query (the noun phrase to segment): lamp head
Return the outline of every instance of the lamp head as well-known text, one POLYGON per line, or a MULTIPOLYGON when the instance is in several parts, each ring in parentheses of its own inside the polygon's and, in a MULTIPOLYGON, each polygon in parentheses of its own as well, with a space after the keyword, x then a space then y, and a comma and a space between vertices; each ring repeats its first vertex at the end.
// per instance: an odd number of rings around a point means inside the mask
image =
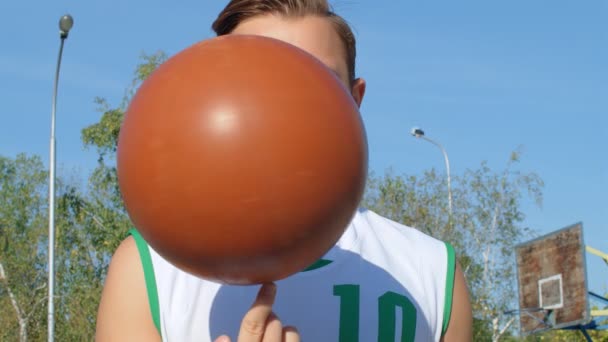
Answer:
POLYGON ((61 38, 67 38, 68 34, 74 23, 72 16, 71 17, 68 13, 60 18, 59 25, 61 38))
POLYGON ((413 127, 410 132, 412 136, 417 137, 415 138, 419 138, 423 136, 424 136, 424 131, 421 129, 417 127, 413 127))

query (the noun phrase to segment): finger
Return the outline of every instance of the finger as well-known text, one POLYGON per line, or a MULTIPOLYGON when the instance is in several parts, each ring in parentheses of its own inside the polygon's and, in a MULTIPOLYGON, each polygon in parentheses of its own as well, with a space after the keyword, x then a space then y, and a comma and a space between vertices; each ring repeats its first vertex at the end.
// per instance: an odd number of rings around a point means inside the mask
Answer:
POLYGON ((272 311, 272 306, 274 302, 276 291, 276 285, 272 283, 268 283, 263 285, 260 290, 254 303, 251 308, 244 317, 240 328, 238 342, 261 342, 266 326, 266 322, 272 311))
POLYGON ((282 341, 285 342, 300 342, 300 337, 299 333, 295 327, 288 326, 283 329, 283 336, 282 341))
POLYGON ((219 337, 213 342, 230 342, 230 338, 228 336, 224 335, 219 337))
POLYGON ((278 318, 272 311, 268 318, 262 341, 265 342, 275 342, 282 341, 283 333, 283 329, 282 324, 278 318))

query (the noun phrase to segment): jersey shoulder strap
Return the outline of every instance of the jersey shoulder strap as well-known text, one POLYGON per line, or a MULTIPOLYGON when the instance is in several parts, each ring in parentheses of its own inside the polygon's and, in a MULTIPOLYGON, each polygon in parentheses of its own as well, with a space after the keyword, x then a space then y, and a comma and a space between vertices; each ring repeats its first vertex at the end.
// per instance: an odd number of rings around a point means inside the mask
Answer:
POLYGON ((141 235, 136 229, 132 229, 127 233, 134 238, 143 268, 147 292, 148 300, 154 324, 160 336, 161 333, 160 324, 160 307, 154 268, 149 248, 147 243, 141 235))
POLYGON ((455 271, 456 260, 455 259, 455 252, 453 246, 445 241, 447 252, 447 270, 445 286, 444 306, 443 315, 443 320, 442 331, 441 335, 444 336, 447 331, 451 317, 453 294, 455 271))

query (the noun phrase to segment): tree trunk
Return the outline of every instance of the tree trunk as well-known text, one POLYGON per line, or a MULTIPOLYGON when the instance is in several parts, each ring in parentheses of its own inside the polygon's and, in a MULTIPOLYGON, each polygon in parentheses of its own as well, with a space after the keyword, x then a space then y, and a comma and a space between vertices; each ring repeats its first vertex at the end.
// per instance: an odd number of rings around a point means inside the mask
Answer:
POLYGON ((20 307, 14 294, 8 285, 6 274, 2 263, 0 263, 0 281, 4 282, 5 287, 7 291, 12 305, 15 310, 17 317, 19 325, 19 342, 27 342, 27 321, 21 308, 20 307))
MULTIPOLYGON (((515 321, 515 317, 512 317, 503 327, 500 331, 496 331, 496 329, 493 333, 493 342, 498 342, 506 331, 507 331, 514 321, 515 321)), ((493 324, 495 320, 497 324, 498 323, 498 319, 497 318, 493 321, 493 324)))

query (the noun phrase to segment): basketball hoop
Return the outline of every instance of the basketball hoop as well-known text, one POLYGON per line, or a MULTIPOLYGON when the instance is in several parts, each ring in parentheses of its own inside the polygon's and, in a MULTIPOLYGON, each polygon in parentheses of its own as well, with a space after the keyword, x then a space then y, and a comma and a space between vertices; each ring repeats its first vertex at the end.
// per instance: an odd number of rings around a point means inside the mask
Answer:
POLYGON ((523 334, 529 334, 549 330, 559 329, 588 324, 591 319, 589 307, 586 264, 585 259, 585 249, 582 222, 572 225, 518 245, 515 249, 516 258, 519 300, 519 309, 509 311, 520 316, 520 329, 523 334))

